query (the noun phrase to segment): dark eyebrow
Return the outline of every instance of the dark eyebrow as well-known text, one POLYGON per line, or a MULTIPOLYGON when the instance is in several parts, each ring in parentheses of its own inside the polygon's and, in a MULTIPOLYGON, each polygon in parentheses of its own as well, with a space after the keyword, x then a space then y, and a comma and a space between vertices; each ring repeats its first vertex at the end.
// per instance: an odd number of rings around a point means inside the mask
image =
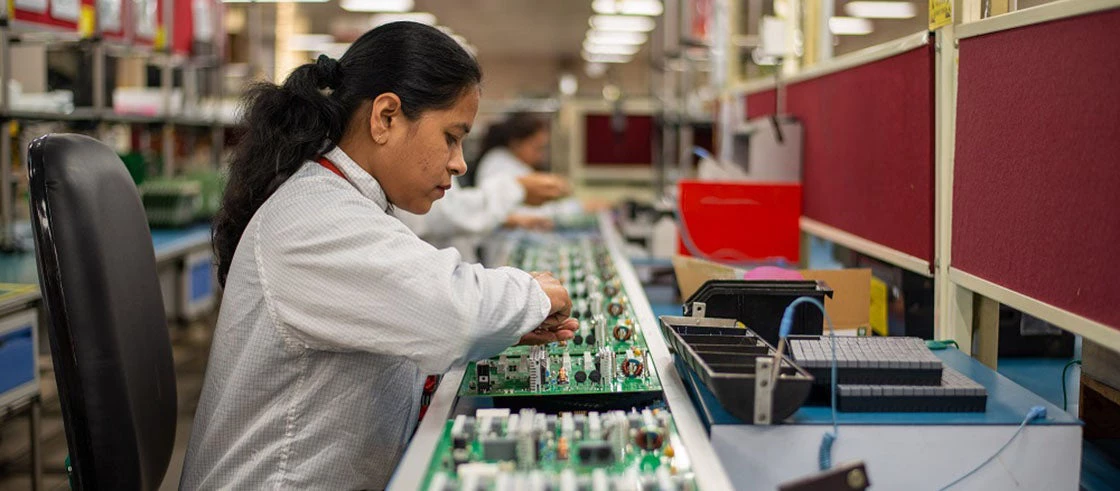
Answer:
POLYGON ((459 129, 463 135, 469 134, 471 127, 468 123, 459 123, 451 126, 452 129, 459 129))

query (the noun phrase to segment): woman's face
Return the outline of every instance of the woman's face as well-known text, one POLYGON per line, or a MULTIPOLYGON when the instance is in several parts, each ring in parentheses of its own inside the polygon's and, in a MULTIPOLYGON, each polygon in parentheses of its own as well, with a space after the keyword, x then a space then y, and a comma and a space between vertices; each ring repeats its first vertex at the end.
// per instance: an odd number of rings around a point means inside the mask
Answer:
POLYGON ((510 145, 510 150, 518 159, 532 167, 536 168, 540 168, 544 163, 549 140, 549 133, 547 128, 543 128, 532 135, 523 139, 513 141, 510 145))
POLYGON ((391 203, 395 206, 415 214, 427 213, 435 201, 443 197, 450 188, 452 176, 461 175, 466 171, 462 142, 471 128, 478 109, 480 95, 477 89, 466 90, 451 108, 439 110, 430 110, 423 113, 415 121, 402 117, 394 119, 390 125, 389 135, 384 144, 382 165, 378 170, 377 177, 391 203))

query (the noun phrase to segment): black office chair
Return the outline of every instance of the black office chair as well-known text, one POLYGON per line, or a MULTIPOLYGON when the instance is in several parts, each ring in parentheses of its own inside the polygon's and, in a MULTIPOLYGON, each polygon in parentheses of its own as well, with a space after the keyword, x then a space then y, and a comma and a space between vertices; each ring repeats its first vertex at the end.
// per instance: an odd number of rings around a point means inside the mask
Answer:
POLYGON ((174 366, 150 232, 136 187, 115 151, 97 140, 82 135, 58 134, 44 136, 32 142, 28 152, 32 218, 39 276, 47 318, 50 343, 72 467, 71 480, 76 489, 157 490, 167 470, 175 439, 177 400, 174 366))

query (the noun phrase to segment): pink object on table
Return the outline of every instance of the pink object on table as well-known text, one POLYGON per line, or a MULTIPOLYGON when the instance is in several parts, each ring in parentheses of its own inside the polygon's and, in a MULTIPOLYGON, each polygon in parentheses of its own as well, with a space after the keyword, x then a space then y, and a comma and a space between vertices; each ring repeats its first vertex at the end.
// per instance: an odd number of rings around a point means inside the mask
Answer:
POLYGON ((749 271, 745 274, 743 279, 748 280, 801 280, 805 279, 798 270, 791 270, 773 266, 760 266, 749 271))

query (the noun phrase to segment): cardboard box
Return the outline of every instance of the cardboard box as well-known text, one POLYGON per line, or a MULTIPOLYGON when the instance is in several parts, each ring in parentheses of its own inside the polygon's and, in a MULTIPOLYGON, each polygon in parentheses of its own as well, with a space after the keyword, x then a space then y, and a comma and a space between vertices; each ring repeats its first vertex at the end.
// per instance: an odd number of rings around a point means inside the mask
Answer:
MULTIPOLYGON (((863 329, 865 333, 870 333, 870 316, 871 302, 870 295, 872 274, 870 269, 843 269, 839 270, 799 270, 806 279, 823 281, 834 291, 833 298, 826 298, 825 308, 838 331, 857 331, 863 329)), ((672 260, 682 299, 687 299, 709 279, 742 279, 746 270, 691 257, 675 256, 672 260)))

